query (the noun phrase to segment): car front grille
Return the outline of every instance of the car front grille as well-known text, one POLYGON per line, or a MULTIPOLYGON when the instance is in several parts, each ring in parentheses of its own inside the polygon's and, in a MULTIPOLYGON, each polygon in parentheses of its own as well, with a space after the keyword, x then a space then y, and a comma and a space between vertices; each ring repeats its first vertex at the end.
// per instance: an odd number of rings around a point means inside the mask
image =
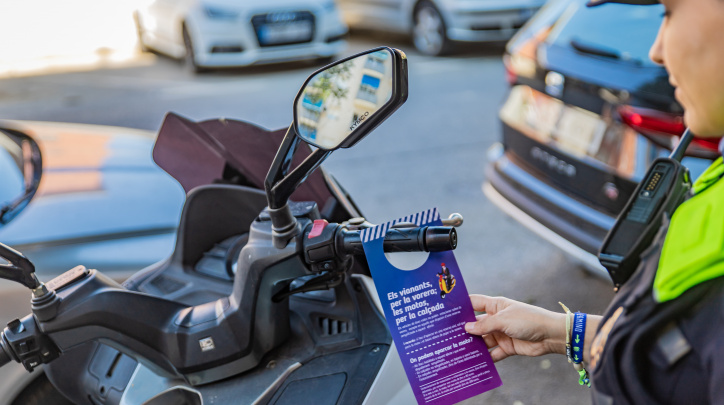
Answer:
POLYGON ((251 22, 260 47, 269 47, 289 45, 294 44, 307 43, 313 41, 315 30, 315 18, 314 14, 308 11, 291 11, 289 12, 279 12, 256 15, 252 17, 251 22))

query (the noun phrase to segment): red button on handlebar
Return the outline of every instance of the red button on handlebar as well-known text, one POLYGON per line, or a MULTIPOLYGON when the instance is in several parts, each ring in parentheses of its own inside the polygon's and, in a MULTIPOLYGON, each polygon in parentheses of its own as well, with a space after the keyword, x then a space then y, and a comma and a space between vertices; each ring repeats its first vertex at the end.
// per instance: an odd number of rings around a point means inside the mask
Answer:
POLYGON ((320 219, 322 220, 314 220, 312 229, 308 235, 308 239, 311 239, 317 237, 321 235, 325 227, 329 224, 327 220, 326 220, 320 219))

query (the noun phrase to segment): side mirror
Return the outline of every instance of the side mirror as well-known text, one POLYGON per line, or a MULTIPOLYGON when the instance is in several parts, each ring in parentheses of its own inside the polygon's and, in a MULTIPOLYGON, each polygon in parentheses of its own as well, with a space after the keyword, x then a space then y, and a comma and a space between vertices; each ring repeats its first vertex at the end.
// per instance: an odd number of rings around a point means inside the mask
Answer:
POLYGON ((389 48, 377 48, 353 56, 322 68, 309 77, 297 95, 294 105, 294 130, 302 140, 320 149, 331 150, 351 147, 363 138, 407 100, 407 77, 405 56, 399 51, 389 48))
POLYGON ((328 156, 335 149, 352 147, 396 111, 406 100, 408 95, 407 76, 407 58, 402 51, 385 46, 366 51, 328 65, 312 74, 306 81, 295 98, 294 107, 294 121, 289 128, 266 177, 265 188, 267 194, 268 208, 277 247, 284 247, 297 232, 296 221, 287 204, 289 198, 295 190, 328 156), (290 171, 292 158, 301 140, 317 148, 299 165, 290 171))

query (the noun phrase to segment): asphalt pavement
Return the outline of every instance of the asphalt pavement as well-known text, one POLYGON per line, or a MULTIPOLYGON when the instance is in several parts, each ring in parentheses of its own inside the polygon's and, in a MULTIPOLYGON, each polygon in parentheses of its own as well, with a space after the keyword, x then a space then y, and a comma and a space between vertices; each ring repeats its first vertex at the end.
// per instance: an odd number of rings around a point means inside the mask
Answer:
MULTIPOLYGON (((466 220, 459 230, 459 244, 455 254, 471 293, 501 295, 557 311, 560 300, 573 310, 601 314, 613 294, 611 284, 582 270, 551 245, 537 237, 488 202, 481 191, 487 149, 501 137, 497 113, 507 91, 499 46, 475 47, 455 56, 435 58, 418 55, 407 41, 373 36, 354 37, 343 57, 381 44, 402 48, 409 56, 409 100, 398 112, 354 148, 335 152, 324 165, 350 192, 370 222, 382 222, 436 206, 444 214, 459 212, 466 220)), ((223 117, 246 120, 271 129, 286 127, 292 120, 292 102, 303 81, 321 65, 299 63, 225 70, 196 76, 182 63, 149 53, 122 67, 0 80, 0 118, 102 124, 157 130, 166 112, 172 111, 196 120, 223 117)), ((504 386, 464 402, 468 404, 590 404, 589 389, 578 386, 576 373, 561 355, 536 358, 512 358, 497 364, 504 386)), ((12 302, 6 288, 1 288, 0 318, 10 320, 25 309, 12 302)), ((425 255, 416 254, 406 259, 423 262, 425 255)))

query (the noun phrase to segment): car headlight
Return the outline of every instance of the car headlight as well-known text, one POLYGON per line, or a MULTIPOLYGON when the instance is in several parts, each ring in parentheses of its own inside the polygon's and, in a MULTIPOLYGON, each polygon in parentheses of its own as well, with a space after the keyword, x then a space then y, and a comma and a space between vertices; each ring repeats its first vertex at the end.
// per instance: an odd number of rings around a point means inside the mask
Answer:
POLYGON ((239 16, 239 11, 234 10, 226 8, 216 6, 204 5, 204 9, 205 13, 209 18, 216 19, 234 19, 239 16))

